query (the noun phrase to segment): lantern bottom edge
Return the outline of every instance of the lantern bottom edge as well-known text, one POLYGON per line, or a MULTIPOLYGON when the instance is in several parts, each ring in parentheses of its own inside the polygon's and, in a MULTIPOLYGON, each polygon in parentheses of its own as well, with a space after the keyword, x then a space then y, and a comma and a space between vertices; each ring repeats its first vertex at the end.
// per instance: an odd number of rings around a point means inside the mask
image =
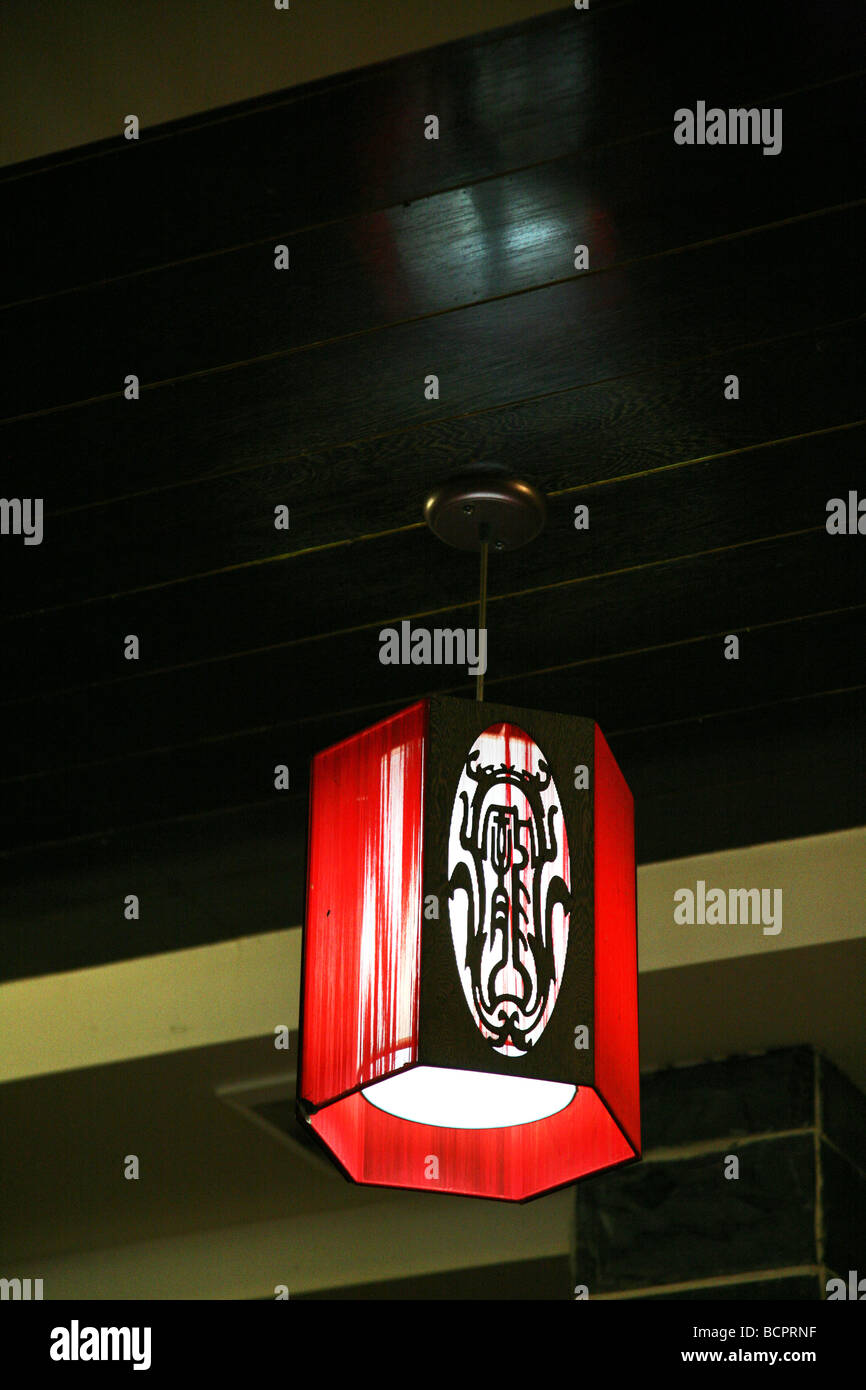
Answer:
POLYGON ((578 1088, 571 1101, 551 1115, 531 1122, 493 1128, 449 1128, 411 1121, 379 1108, 356 1091, 308 1116, 308 1123, 348 1178, 359 1184, 483 1197, 513 1202, 526 1201, 601 1171, 636 1161, 640 1156, 639 1143, 632 1143, 597 1091, 589 1085, 578 1088))

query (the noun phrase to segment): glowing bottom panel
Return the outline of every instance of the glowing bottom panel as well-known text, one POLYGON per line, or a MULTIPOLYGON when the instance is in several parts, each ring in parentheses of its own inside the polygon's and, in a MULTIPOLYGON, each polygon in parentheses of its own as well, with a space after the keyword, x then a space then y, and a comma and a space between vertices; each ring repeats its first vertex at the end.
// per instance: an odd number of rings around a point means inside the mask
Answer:
POLYGON ((451 1129, 486 1130, 527 1124, 550 1117, 568 1106, 576 1093, 575 1086, 564 1083, 446 1068, 418 1066, 364 1088, 362 1094, 368 1102, 384 1112, 410 1122, 451 1129))

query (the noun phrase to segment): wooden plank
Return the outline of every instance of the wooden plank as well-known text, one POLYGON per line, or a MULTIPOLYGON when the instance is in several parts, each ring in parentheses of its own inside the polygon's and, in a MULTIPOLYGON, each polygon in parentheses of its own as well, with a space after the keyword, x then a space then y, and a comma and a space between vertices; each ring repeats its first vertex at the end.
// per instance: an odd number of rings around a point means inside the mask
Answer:
MULTIPOLYGON (((56 844, 38 843, 21 832, 0 856, 0 882, 5 899, 23 904, 5 930, 0 980, 230 938, 252 931, 277 930, 302 918, 307 798, 275 793, 267 802, 186 819, 166 817, 152 824, 105 822, 80 840, 56 844), (155 911, 133 940, 120 929, 119 901, 131 890, 151 895, 155 911), (252 894, 241 913, 224 913, 230 865, 239 865, 252 894)), ((773 840, 851 828, 862 823, 862 791, 866 769, 866 701, 861 691, 822 696, 612 737, 610 743, 635 795, 638 862, 644 863, 773 840)))
POLYGON ((117 139, 8 171, 2 184, 15 213, 9 232, 0 300, 5 303, 296 230, 363 210, 383 208, 515 168, 658 128, 672 129, 673 111, 698 94, 709 103, 766 105, 773 95, 855 72, 863 66, 863 36, 853 10, 815 7, 806 0, 767 0, 758 8, 742 0, 717 11, 698 10, 689 0, 668 0, 663 13, 652 3, 594 6, 584 14, 568 9, 500 32, 467 40, 151 131, 145 130, 137 142, 123 140, 119 110, 117 139), (423 139, 424 117, 433 110, 440 118, 440 140, 423 139))
MULTIPOLYGON (((285 466, 276 465, 70 513, 46 512, 50 551, 36 559, 9 551, 0 604, 7 614, 28 613, 152 585, 418 524, 422 499, 435 483, 479 457, 501 457, 517 474, 535 477, 546 494, 769 441, 781 431, 792 436, 834 426, 862 416, 863 321, 730 352, 694 363, 656 368, 472 417, 309 455, 301 478, 287 484, 285 466), (721 384, 729 371, 738 375, 742 392, 736 405, 725 400, 721 384), (290 533, 274 530, 274 506, 290 506, 290 533), (351 478, 350 486, 335 487, 336 477, 351 478)), ((332 561, 347 565, 361 564, 363 551, 350 551, 332 561)), ((30 646, 54 644, 39 622, 30 646)), ((70 614, 58 624, 72 632, 84 615, 70 614)), ((160 627, 159 602, 154 594, 150 625, 160 627)))
POLYGON ((820 695, 829 688, 849 689, 866 684, 866 661, 862 642, 866 632, 866 597, 858 606, 836 613, 774 624, 729 629, 739 640, 739 660, 725 658, 727 632, 699 639, 584 663, 579 655, 575 665, 537 675, 493 678, 484 684, 492 699, 519 707, 537 708, 540 697, 553 710, 577 709, 596 720, 613 739, 643 725, 657 727, 692 720, 697 714, 704 719, 785 700, 792 690, 800 697, 820 695))
POLYGON ((862 82, 856 78, 784 100, 784 158, 720 160, 717 147, 678 147, 668 129, 622 144, 544 164, 513 174, 289 237, 290 271, 275 271, 273 246, 265 243, 9 308, 0 317, 4 335, 17 346, 0 384, 0 418, 119 392, 128 370, 146 381, 164 380, 448 310, 574 275, 574 245, 587 244, 592 271, 853 200, 863 194, 860 170, 835 132, 856 127, 862 105, 862 82))
POLYGON ((615 738, 611 745, 635 795, 637 856, 641 863, 850 828, 863 822, 863 787, 866 780, 866 700, 863 691, 795 701, 758 710, 615 738))
MULTIPOLYGON (((302 918, 307 806, 303 796, 270 798, 264 805, 186 820, 108 830, 97 838, 0 855, 0 886, 8 905, 0 964, 0 980, 23 978, 229 939, 248 933, 282 929, 302 918), (141 893, 144 916, 134 932, 119 929, 123 899, 130 890, 141 893)), ((790 706, 727 716, 612 740, 636 795, 637 846, 640 863, 679 856, 686 843, 694 853, 775 839, 783 830, 793 836, 845 828, 862 822, 863 730, 864 701, 861 695, 802 700, 790 706), (754 779, 754 753, 764 746, 770 750, 754 779)))
POLYGON ((0 856, 0 883, 7 907, 0 958, 0 982, 203 945, 299 924, 302 912, 307 806, 305 797, 286 795, 259 806, 188 820, 112 830, 96 838, 0 856), (142 916, 136 925, 122 917, 122 903, 129 892, 140 894, 142 916))
MULTIPOLYGON (((304 785, 307 759, 316 747, 350 733, 431 690, 471 694, 472 680, 453 666, 381 666, 377 633, 363 632, 317 645, 312 659, 284 649, 234 663, 220 663, 64 695, 56 703, 37 701, 4 710, 7 727, 16 731, 4 763, 2 839, 10 847, 37 839, 55 840, 120 825, 200 812, 263 799, 272 786, 275 763, 289 766, 292 789, 304 785)), ((748 628, 862 603, 862 563, 848 539, 815 534, 679 563, 613 576, 588 586, 578 584, 510 600, 490 615, 491 664, 487 686, 493 698, 501 678, 509 689, 521 688, 528 703, 548 707, 548 668, 572 667, 555 677, 561 708, 575 710, 592 697, 598 717, 609 726, 608 707, 625 723, 666 724, 671 706, 670 680, 682 680, 677 706, 680 718, 716 709, 727 696, 753 702, 756 681, 764 704, 787 699, 793 672, 801 689, 834 690, 863 681, 862 612, 790 624, 790 631, 749 638, 748 628), (721 653, 724 634, 741 633, 744 655, 733 676, 721 653), (646 659, 631 662, 624 690, 617 665, 586 662, 649 649, 646 659), (687 643, 693 650, 663 658, 658 649, 670 643, 687 643), (699 652, 693 639, 711 636, 699 652)))
POLYGON ((303 451, 428 424, 627 374, 648 366, 680 362, 850 317, 853 287, 862 283, 859 247, 866 236, 866 208, 860 207, 544 289, 260 363, 142 390, 140 401, 111 399, 5 425, 7 496, 44 496, 55 509, 83 505, 144 489, 295 459, 292 472, 300 485, 307 471, 303 451), (425 381, 432 372, 440 378, 439 400, 425 398, 425 381))
MULTIPOLYGON (((0 626, 7 672, 2 703, 17 717, 10 700, 36 701, 39 710, 50 693, 77 687, 81 716, 66 715, 86 743, 105 734, 125 738, 126 723, 107 716, 88 733, 86 706, 99 682, 118 682, 116 699, 142 700, 153 719, 162 698, 166 700, 165 729, 155 741, 175 742, 169 731, 179 713, 176 697, 159 672, 235 656, 227 665, 200 667, 179 679, 200 689, 188 706, 197 725, 196 705, 224 721, 234 707, 241 722, 261 723, 255 701, 284 686, 288 672, 321 665, 328 635, 358 628, 351 654, 352 669, 376 672, 377 631, 383 626, 413 616, 426 625, 463 626, 475 623, 477 557, 444 547, 421 526, 357 545, 297 554, 288 560, 71 607, 65 606, 0 626), (123 659, 123 637, 137 634, 142 652, 138 668, 123 659), (227 691, 212 711, 206 694, 213 682, 227 691), (259 652, 245 669, 240 654, 259 652), (238 677, 239 668, 268 675, 238 677)), ((534 615, 532 592, 582 579, 579 608, 588 613, 605 589, 605 574, 626 571, 623 583, 656 584, 655 571, 628 576, 635 567, 817 527, 821 535, 793 544, 792 554, 825 570, 827 583, 837 576, 844 594, 850 589, 848 538, 824 535, 827 500, 857 486, 865 429, 861 425, 552 496, 546 533, 537 543, 502 559, 494 555, 490 566, 491 632, 497 633, 500 609, 514 606, 499 596, 530 591, 529 608, 534 615), (574 530, 574 507, 589 506, 589 530, 574 530)), ((712 389, 731 419, 740 403, 723 401, 719 371, 712 389)), ((41 716, 50 727, 63 728, 58 704, 41 716)), ((66 577, 63 564, 52 566, 53 596, 66 577)), ((617 641, 624 619, 610 612, 610 639, 617 641)), ((749 553, 731 561, 749 572, 749 553)), ((49 758, 51 742, 31 740, 49 758)), ((68 565, 75 565, 74 535, 70 540, 68 565)), ((108 558, 115 554, 111 532, 107 532, 108 558)), ((827 607, 838 606, 828 590, 827 607)))
MULTIPOLYGON (((501 703, 563 711, 577 709, 615 731, 783 700, 793 691, 809 695, 866 683, 866 612, 860 587, 835 600, 852 606, 833 610, 834 592, 828 584, 815 593, 804 617, 793 617, 784 604, 784 582, 776 578, 776 594, 751 594, 753 610, 777 616, 744 622, 716 571, 732 558, 685 566, 689 577, 717 583, 722 592, 721 602, 690 601, 680 592, 677 616, 662 621, 647 602, 639 604, 634 623, 643 622, 643 645, 619 648, 615 634, 605 632, 591 599, 587 603, 590 620, 581 623, 575 594, 534 595, 518 604, 519 618, 501 612, 490 624, 493 659, 485 681, 485 694, 501 703), (727 635, 738 635, 740 660, 725 659, 727 635), (542 629, 532 642, 520 635, 542 629)), ((434 689, 472 696, 473 685, 464 668, 383 668, 377 663, 378 634, 333 641, 321 662, 298 663, 295 653, 283 651, 247 659, 240 671, 232 662, 7 706, 3 714, 17 736, 4 762, 2 783, 13 797, 20 778, 54 775, 61 769, 120 759, 132 760, 132 768, 153 749, 155 762, 175 748, 181 761, 221 758, 228 740, 254 738, 272 728, 275 748, 289 741, 285 754, 294 777, 302 776, 312 739, 332 736, 319 730, 330 708, 345 734, 434 689), (335 683, 340 665, 356 674, 350 692, 335 683)), ((763 548, 778 571, 780 552, 795 558, 795 546, 763 548)), ((750 573, 742 563, 735 567, 735 581, 748 592, 750 573)))

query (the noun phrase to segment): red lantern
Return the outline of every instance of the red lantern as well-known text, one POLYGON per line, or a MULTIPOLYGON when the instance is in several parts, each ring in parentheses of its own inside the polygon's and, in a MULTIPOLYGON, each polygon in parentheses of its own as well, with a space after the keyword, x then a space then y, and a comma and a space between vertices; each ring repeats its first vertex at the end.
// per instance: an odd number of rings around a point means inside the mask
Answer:
POLYGON ((520 1201, 640 1157, 633 799, 603 736, 592 720, 438 697, 424 700, 316 756, 312 767, 307 893, 302 976, 299 1111, 350 1178, 360 1183, 441 1191, 520 1201))

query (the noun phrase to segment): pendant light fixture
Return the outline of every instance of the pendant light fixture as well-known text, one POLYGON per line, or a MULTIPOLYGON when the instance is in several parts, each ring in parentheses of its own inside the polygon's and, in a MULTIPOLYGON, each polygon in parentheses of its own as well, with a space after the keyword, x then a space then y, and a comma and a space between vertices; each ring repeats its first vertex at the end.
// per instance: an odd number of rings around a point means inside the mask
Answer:
MULTIPOLYGON (((440 1191, 519 1201, 640 1157, 634 844, 632 796, 598 726, 590 719, 483 703, 483 673, 479 673, 475 702, 433 695, 318 754, 312 763, 305 928, 303 946, 298 1111, 348 1176, 359 1183, 440 1191)), ((545 522, 545 503, 538 490, 494 465, 478 465, 469 476, 447 482, 428 497, 424 517, 440 540, 481 554, 480 630, 486 627, 487 550, 508 551, 534 538, 545 522)))

